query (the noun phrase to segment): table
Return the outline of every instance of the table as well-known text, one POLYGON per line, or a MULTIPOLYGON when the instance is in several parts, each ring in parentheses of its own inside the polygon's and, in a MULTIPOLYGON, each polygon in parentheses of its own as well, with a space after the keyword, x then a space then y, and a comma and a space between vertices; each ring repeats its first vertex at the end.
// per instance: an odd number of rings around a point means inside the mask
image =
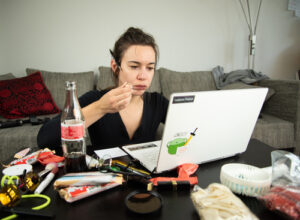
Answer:
MULTIPOLYGON (((191 201, 189 192, 180 192, 166 191, 160 192, 163 198, 163 206, 160 212, 155 214, 140 216, 129 212, 124 205, 124 200, 127 195, 136 189, 129 187, 120 186, 100 193, 82 200, 72 203, 68 203, 61 199, 58 194, 54 191, 52 186, 48 186, 44 193, 51 197, 52 203, 43 211, 55 214, 54 219, 74 219, 142 219, 190 219, 200 219, 191 201)), ((263 168, 271 165, 271 157, 270 153, 275 149, 253 138, 249 143, 247 150, 243 153, 232 157, 220 160, 199 165, 199 167, 196 173, 198 177, 198 185, 203 188, 214 182, 220 182, 219 178, 221 166, 227 163, 244 163, 263 168)), ((280 216, 264 208, 262 204, 254 198, 242 196, 239 196, 258 218, 263 219, 281 219, 280 216)), ((41 218, 30 216, 31 217, 22 216, 22 219, 41 219, 41 218)), ((0 218, 8 215, 1 213, 0 218)))

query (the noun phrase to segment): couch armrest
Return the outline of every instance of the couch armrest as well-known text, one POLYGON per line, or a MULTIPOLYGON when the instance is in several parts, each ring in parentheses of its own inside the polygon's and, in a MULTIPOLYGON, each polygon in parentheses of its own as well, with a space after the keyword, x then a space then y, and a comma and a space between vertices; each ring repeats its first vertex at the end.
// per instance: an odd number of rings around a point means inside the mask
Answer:
POLYGON ((294 123, 295 127, 295 138, 296 140, 295 145, 298 154, 300 150, 300 81, 296 80, 261 80, 258 84, 263 87, 273 88, 275 90, 275 94, 265 103, 263 107, 262 112, 276 116, 280 118, 294 123))
POLYGON ((300 114, 299 110, 300 106, 300 81, 292 80, 263 80, 259 82, 259 86, 271 88, 275 90, 275 94, 265 103, 263 108, 263 112, 270 114, 294 123, 298 121, 300 114))

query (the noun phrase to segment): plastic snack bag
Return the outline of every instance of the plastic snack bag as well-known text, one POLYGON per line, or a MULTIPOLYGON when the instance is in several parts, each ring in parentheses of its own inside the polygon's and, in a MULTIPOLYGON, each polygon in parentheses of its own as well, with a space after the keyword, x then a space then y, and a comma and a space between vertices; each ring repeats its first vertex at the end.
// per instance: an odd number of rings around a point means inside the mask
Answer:
POLYGON ((98 193, 115 187, 121 184, 113 182, 112 182, 111 183, 103 184, 95 186, 86 186, 70 187, 59 189, 58 192, 61 198, 66 199, 64 200, 71 203, 73 202, 90 196, 98 193))
POLYGON ((69 173, 59 178, 55 181, 53 185, 55 189, 67 187, 84 186, 95 186, 103 184, 112 183, 110 182, 115 183, 122 184, 123 180, 123 176, 121 174, 109 173, 101 173, 97 171, 93 172, 69 173))
POLYGON ((272 185, 275 186, 291 186, 300 187, 300 158, 294 154, 286 151, 280 150, 275 150, 277 151, 272 151, 271 155, 272 161, 272 185))
POLYGON ((276 211, 292 219, 296 219, 299 220, 300 218, 300 187, 284 187, 276 186, 271 188, 271 189, 266 195, 259 197, 259 201, 260 199, 268 209, 272 211, 276 211))
POLYGON ((212 219, 223 220, 256 220, 258 219, 248 208, 242 201, 231 192, 229 188, 224 185, 215 183, 209 185, 205 190, 196 185, 192 193, 191 194, 191 198, 196 209, 201 219, 208 220, 212 219))
POLYGON ((272 187, 268 193, 257 198, 262 201, 266 208, 272 211, 274 211, 290 219, 295 219, 300 220, 300 158, 294 154, 286 151, 281 150, 277 150, 271 152, 272 164, 272 187))

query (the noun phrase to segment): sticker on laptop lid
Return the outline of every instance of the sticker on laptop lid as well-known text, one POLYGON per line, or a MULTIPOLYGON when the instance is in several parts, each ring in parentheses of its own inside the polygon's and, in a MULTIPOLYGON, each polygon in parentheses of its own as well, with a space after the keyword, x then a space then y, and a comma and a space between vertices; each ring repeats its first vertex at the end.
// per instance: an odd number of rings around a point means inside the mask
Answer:
POLYGON ((191 96, 174 96, 173 99, 173 104, 181 103, 185 103, 194 102, 195 96, 193 95, 189 95, 191 96))
MULTIPOLYGON (((178 154, 183 153, 187 150, 189 146, 188 144, 195 135, 196 137, 196 132, 198 129, 199 128, 195 128, 194 131, 189 133, 188 136, 184 135, 187 137, 178 137, 174 138, 167 143, 168 152, 170 155, 174 155, 178 154)), ((180 132, 183 134, 188 134, 185 132, 180 132)))

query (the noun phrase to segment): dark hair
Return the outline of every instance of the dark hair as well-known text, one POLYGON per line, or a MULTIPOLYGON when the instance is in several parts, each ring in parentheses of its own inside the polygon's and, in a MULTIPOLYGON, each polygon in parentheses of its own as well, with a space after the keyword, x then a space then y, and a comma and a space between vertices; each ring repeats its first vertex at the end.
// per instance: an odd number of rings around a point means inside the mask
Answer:
MULTIPOLYGON (((126 32, 122 34, 116 42, 113 51, 112 50, 111 53, 116 62, 119 67, 121 66, 121 62, 125 52, 130 46, 135 45, 151 46, 153 49, 155 53, 155 58, 157 63, 157 61, 159 56, 159 52, 157 44, 155 43, 155 39, 149 34, 144 32, 140 29, 139 28, 129 27, 126 31, 126 32)), ((118 72, 119 74, 120 69, 118 68, 116 72, 113 74, 116 82, 117 82, 118 72)))

